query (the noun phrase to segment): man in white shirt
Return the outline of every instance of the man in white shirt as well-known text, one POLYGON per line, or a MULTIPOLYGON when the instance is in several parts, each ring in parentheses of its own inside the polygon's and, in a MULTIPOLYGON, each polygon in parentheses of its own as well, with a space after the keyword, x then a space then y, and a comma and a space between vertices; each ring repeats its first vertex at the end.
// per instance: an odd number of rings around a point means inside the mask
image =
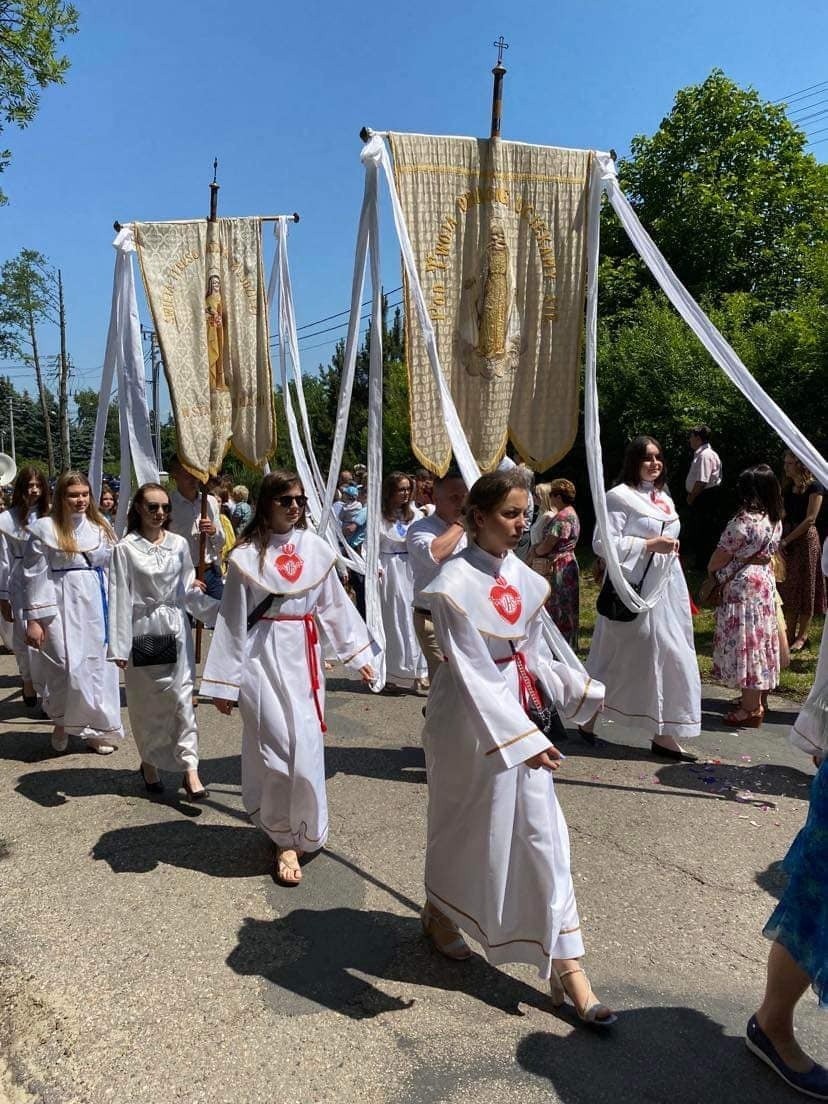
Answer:
POLYGON ((710 428, 704 424, 690 429, 689 442, 693 457, 686 481, 687 503, 690 508, 688 531, 682 535, 682 542, 686 550, 694 554, 698 570, 705 570, 719 537, 722 524, 720 498, 721 500, 722 466, 720 458, 710 445, 710 428))
POLYGON ((450 470, 446 475, 434 481, 433 490, 434 512, 414 522, 407 531, 406 544, 414 579, 414 628, 428 667, 429 679, 433 678, 442 661, 442 653, 437 643, 428 602, 419 592, 430 583, 437 574, 443 562, 466 546, 466 529, 460 520, 467 491, 466 485, 459 473, 450 470))
POLYGON ((218 501, 210 494, 207 499, 208 516, 201 520, 201 487, 196 477, 184 468, 177 457, 173 457, 169 469, 177 488, 170 492, 171 510, 170 530, 184 537, 188 542, 193 565, 197 569, 199 561, 200 533, 206 533, 205 559, 207 566, 204 579, 207 593, 210 597, 221 599, 223 590, 223 579, 220 568, 221 552, 225 542, 225 537, 220 521, 218 501))

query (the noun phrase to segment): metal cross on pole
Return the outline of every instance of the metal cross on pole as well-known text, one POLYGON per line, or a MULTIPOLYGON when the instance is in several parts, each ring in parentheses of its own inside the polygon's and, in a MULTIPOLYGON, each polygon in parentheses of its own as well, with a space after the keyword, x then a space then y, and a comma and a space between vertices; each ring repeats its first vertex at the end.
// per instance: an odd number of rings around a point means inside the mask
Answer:
POLYGON ((502 33, 493 44, 498 50, 498 57, 496 66, 492 69, 493 81, 492 112, 490 138, 499 138, 501 134, 503 95, 502 89, 504 77, 507 71, 502 63, 503 51, 509 48, 509 44, 505 42, 502 33))

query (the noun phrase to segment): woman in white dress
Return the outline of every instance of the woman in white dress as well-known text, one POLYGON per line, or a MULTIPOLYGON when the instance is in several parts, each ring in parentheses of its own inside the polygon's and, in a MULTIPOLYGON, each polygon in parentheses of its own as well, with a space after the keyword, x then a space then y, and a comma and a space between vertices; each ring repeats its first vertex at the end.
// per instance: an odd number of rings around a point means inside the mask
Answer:
POLYGON ((51 514, 29 524, 32 536, 24 553, 25 599, 23 614, 27 622, 27 644, 39 650, 46 688, 42 707, 55 725, 51 744, 56 751, 66 751, 70 734, 80 736, 91 751, 109 755, 124 735, 121 720, 118 669, 105 661, 108 642, 108 573, 115 535, 91 498, 89 481, 80 471, 69 471, 58 478, 51 514))
POLYGON ((379 552, 380 556, 380 572, 379 589, 385 639, 386 677, 389 688, 399 683, 411 684, 417 692, 424 692, 428 689, 427 666, 414 630, 413 617, 414 582, 406 542, 409 525, 425 515, 411 503, 412 479, 402 472, 391 472, 382 484, 379 552))
MULTIPOLYGON (((598 614, 586 669, 606 686, 604 714, 629 728, 643 730, 651 739, 652 753, 673 760, 695 761, 695 756, 683 750, 677 740, 697 737, 701 728, 701 684, 694 643, 689 593, 678 555, 680 524, 674 504, 666 490, 666 470, 660 445, 650 436, 638 436, 627 447, 620 483, 606 494, 609 523, 608 539, 614 544, 625 577, 634 585, 644 579, 642 598, 661 595, 653 608, 628 621, 617 621, 598 614)), ((597 556, 604 557, 605 548, 596 528, 592 547, 597 556)), ((587 741, 592 742, 592 725, 580 728, 587 741)))
POLYGON ((171 504, 167 491, 161 485, 149 482, 138 489, 129 508, 126 536, 114 548, 109 583, 110 637, 107 657, 125 671, 126 696, 132 732, 141 758, 140 771, 146 788, 151 793, 164 792, 159 770, 183 772, 183 785, 191 801, 203 801, 208 795, 199 778, 198 736, 193 701, 195 670, 192 636, 185 611, 203 621, 212 622, 220 602, 204 594, 205 584, 196 579, 187 540, 169 531, 171 504))
POLYGON ((461 930, 480 942, 490 963, 523 962, 537 967, 559 1005, 568 993, 582 1019, 600 1026, 614 1022, 616 1016, 596 999, 579 962, 584 950, 571 876, 567 826, 557 800, 551 774, 560 767, 561 754, 527 714, 526 705, 541 687, 547 699, 575 722, 590 718, 600 707, 603 687, 555 660, 543 640, 540 615, 549 590, 547 583, 512 554, 523 533, 528 497, 524 475, 515 469, 482 476, 469 491, 465 513, 471 536, 469 546, 446 562, 423 591, 430 604, 437 638, 446 660, 436 673, 427 706, 424 736, 429 794, 425 880, 427 900, 422 916, 423 929, 441 953, 456 960, 470 957, 461 930))
POLYGON ((43 473, 33 466, 25 466, 18 472, 14 485, 10 508, 0 515, 0 617, 12 626, 11 644, 22 680, 23 703, 30 708, 37 704, 37 695, 43 691, 38 675, 36 655, 33 662, 32 652, 26 642, 26 627, 23 615, 24 597, 24 583, 23 566, 25 548, 31 536, 28 524, 49 513, 51 496, 48 483, 43 473))
POLYGON ((263 479, 254 515, 231 555, 222 603, 201 684, 201 695, 212 698, 220 712, 229 714, 234 702, 238 702, 243 726, 242 765, 242 797, 249 815, 277 846, 277 880, 289 886, 301 881, 300 857, 325 846, 328 830, 324 764, 324 665, 319 641, 318 624, 339 659, 369 682, 375 677, 370 662, 376 651, 365 625, 346 594, 335 569, 336 555, 328 543, 303 527, 307 501, 297 475, 277 470, 263 479))

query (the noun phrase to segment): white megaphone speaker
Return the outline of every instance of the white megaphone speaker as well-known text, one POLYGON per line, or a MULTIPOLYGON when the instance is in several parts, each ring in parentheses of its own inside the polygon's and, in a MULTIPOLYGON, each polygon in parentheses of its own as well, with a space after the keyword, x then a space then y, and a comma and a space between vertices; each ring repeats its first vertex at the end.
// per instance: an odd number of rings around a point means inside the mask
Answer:
POLYGON ((0 486, 6 486, 11 484, 14 480, 17 473, 17 467, 15 461, 12 456, 4 453, 0 453, 0 486))

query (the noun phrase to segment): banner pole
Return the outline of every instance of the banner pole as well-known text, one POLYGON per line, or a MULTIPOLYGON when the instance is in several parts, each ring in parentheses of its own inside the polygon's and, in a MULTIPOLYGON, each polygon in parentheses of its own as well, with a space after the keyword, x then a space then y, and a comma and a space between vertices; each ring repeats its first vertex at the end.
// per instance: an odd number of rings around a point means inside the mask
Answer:
POLYGON ((493 78, 492 108, 490 138, 501 138, 501 133, 503 98, 503 79, 507 71, 506 67, 502 63, 503 51, 509 48, 502 35, 493 44, 498 50, 498 61, 492 70, 493 78))
MULTIPOLYGON (((209 221, 215 223, 217 219, 218 193, 220 186, 217 182, 217 158, 215 158, 213 166, 214 170, 214 176, 210 186, 210 206, 209 221)), ((203 580, 206 572, 206 548, 207 534, 202 530, 199 535, 199 559, 196 576, 199 580, 203 580)), ((197 620, 196 625, 195 650, 195 663, 201 663, 203 624, 197 620)), ((200 518, 202 522, 208 518, 208 495, 207 484, 203 483, 201 487, 200 518)))

